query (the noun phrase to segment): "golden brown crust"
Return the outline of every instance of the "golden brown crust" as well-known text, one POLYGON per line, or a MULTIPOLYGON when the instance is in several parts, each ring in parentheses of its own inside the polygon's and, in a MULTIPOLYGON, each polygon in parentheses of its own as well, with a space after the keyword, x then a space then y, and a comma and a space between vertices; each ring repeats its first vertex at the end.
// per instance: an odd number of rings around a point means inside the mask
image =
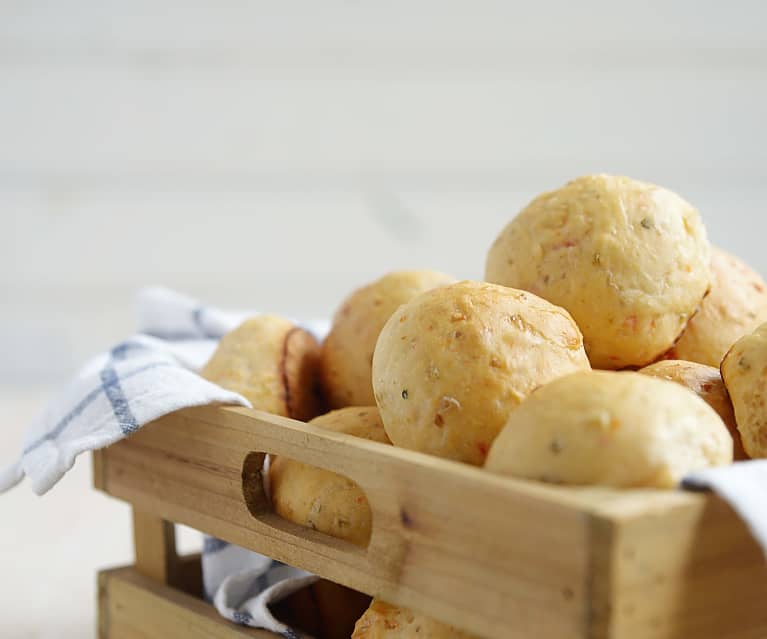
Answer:
POLYGON ((331 407, 374 405, 371 377, 372 357, 379 333, 390 316, 397 308, 422 292, 452 282, 452 278, 442 273, 426 270, 393 272, 353 292, 342 304, 335 314, 332 327, 322 346, 321 361, 321 378, 324 391, 331 407))
POLYGON ((485 469, 499 474, 563 484, 595 484, 626 488, 646 487, 673 488, 691 471, 728 464, 733 460, 733 441, 720 417, 704 400, 677 383, 633 372, 592 371, 573 374, 559 379, 541 388, 512 413, 506 426, 492 446, 485 469))
MULTIPOLYGON (((366 546, 369 542, 372 526, 372 515, 366 495, 358 485, 344 476, 283 457, 272 457, 269 473, 272 503, 276 513, 290 521, 348 541, 360 546, 366 546)), ((390 444, 376 407, 347 407, 330 412, 315 419, 308 423, 333 431, 356 436, 386 444, 390 444)))
POLYGON ((690 319, 688 325, 668 355, 669 358, 692 361, 718 367, 727 351, 738 339, 751 332, 767 320, 767 286, 761 276, 741 260, 717 248, 713 248, 711 261, 712 281, 711 291, 702 302, 698 313, 690 319))
POLYGON ((319 343, 312 335, 283 318, 271 315, 261 315, 247 320, 235 329, 223 336, 216 350, 201 372, 203 377, 228 389, 241 394, 251 402, 254 408, 275 414, 305 420, 315 416, 321 409, 318 388, 319 343))
POLYGON ((643 366, 656 360, 672 346, 699 305, 710 285, 709 248, 704 228, 695 209, 674 193, 653 185, 621 177, 596 175, 581 177, 552 192, 543 194, 534 200, 502 230, 489 251, 486 266, 487 281, 531 291, 569 310, 582 331, 586 350, 594 368, 614 369, 643 366))
POLYGON ((295 327, 288 332, 285 338, 283 347, 281 367, 285 392, 285 402, 288 415, 293 418, 303 421, 309 420, 323 412, 324 408, 320 387, 319 376, 320 346, 314 336, 299 327, 295 327))
POLYGON ((351 639, 476 639, 474 636, 412 610, 391 605, 380 600, 374 599, 367 610, 357 622, 351 639))
POLYGON ((643 368, 638 372, 676 382, 693 391, 711 406, 719 415, 733 438, 734 461, 738 461, 748 459, 742 445, 735 418, 733 407, 719 369, 706 365, 693 362, 676 360, 664 360, 643 368))
POLYGON ((376 399, 388 435, 395 445, 481 466, 493 440, 507 420, 509 414, 537 387, 567 373, 591 368, 584 352, 581 333, 567 312, 530 293, 485 283, 464 281, 426 292, 397 310, 381 332, 374 356, 373 379, 376 399))
POLYGON ((722 375, 733 404, 737 424, 745 451, 752 458, 767 458, 767 324, 763 324, 755 331, 737 341, 725 356, 721 366, 722 375))

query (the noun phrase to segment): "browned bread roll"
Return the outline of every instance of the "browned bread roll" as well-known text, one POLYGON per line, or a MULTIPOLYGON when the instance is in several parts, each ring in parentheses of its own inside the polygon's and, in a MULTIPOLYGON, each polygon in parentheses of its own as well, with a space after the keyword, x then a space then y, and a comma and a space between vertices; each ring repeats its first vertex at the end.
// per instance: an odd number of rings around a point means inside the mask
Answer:
POLYGON ((247 320, 237 328, 223 336, 216 350, 201 372, 203 377, 247 398, 256 409, 301 420, 309 420, 323 410, 318 382, 319 364, 319 344, 311 334, 281 317, 270 315, 261 315, 247 320))
POLYGON ((562 375, 590 368, 583 346, 581 333, 567 312, 530 293, 485 283, 463 281, 426 292, 399 308, 386 323, 377 343, 373 365, 373 381, 376 399, 387 434, 395 445, 477 465, 483 464, 490 446, 511 412, 536 388, 562 375))
POLYGON ((374 599, 369 608, 357 622, 351 639, 475 639, 474 636, 412 610, 391 605, 379 600, 374 599))
POLYGON ((355 291, 345 300, 335 314, 330 332, 322 345, 321 362, 321 375, 324 392, 332 409, 347 406, 368 406, 375 404, 371 379, 372 358, 378 335, 391 314, 400 306, 422 292, 452 282, 452 278, 442 273, 426 270, 392 272, 355 291))
POLYGON ((710 292, 701 303, 698 313, 693 316, 678 341, 668 355, 669 358, 693 361, 718 367, 727 351, 738 339, 750 333, 767 320, 767 286, 761 276, 739 259, 715 247, 712 252, 712 283, 710 292))
POLYGON ((671 191, 625 177, 593 175, 579 178, 556 190, 537 197, 502 230, 489 251, 486 264, 486 279, 491 282, 530 291, 568 310, 583 333, 586 351, 594 368, 615 369, 643 366, 656 360, 671 348, 700 304, 710 285, 710 252, 705 230, 695 208, 671 191))
MULTIPOLYGON (((269 474, 272 503, 277 514, 286 519, 361 546, 366 546, 370 539, 372 523, 372 515, 366 496, 359 486, 344 476, 283 457, 274 457, 271 461, 269 474)), ((356 436, 383 443, 390 444, 376 407, 345 407, 316 418, 309 423, 332 431, 356 436)))
POLYGON ((719 415, 733 438, 735 461, 748 459, 741 442, 731 401, 718 368, 713 367, 693 362, 676 360, 663 360, 642 369, 638 372, 680 383, 694 392, 710 405, 719 415))

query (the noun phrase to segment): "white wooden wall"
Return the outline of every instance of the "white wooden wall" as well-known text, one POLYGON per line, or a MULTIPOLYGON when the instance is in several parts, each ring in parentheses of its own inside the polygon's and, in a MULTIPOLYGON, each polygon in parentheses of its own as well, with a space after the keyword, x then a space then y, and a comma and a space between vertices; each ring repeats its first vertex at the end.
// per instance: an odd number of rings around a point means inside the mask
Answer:
POLYGON ((132 293, 143 284, 163 283, 215 303, 308 315, 328 314, 350 288, 391 268, 429 265, 465 277, 481 277, 485 252, 497 230, 536 193, 587 172, 623 173, 669 186, 699 205, 713 239, 767 271, 764 243, 767 230, 767 2, 596 2, 428 1, 196 0, 70 1, 0 0, 0 382, 56 382, 91 353, 131 330, 132 293))

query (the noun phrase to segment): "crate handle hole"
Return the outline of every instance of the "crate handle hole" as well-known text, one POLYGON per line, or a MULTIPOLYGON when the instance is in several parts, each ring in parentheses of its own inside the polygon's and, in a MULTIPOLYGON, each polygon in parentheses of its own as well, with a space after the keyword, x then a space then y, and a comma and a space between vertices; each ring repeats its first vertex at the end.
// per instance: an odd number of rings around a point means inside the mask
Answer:
POLYGON ((264 480, 264 462, 266 454, 262 452, 250 452, 245 458, 243 463, 241 476, 242 482, 242 492, 246 506, 251 515, 258 517, 271 511, 271 508, 265 487, 264 480))
POLYGON ((360 486, 344 475, 297 461, 285 456, 270 456, 269 475, 264 467, 265 453, 251 452, 244 459, 242 473, 242 490, 246 505, 251 515, 263 521, 266 513, 278 518, 290 527, 298 526, 316 531, 333 538, 344 540, 365 549, 369 545, 373 524, 373 514, 366 494, 360 486), (271 487, 272 500, 269 499, 267 486, 271 487), (291 491, 295 485, 296 493, 291 491))

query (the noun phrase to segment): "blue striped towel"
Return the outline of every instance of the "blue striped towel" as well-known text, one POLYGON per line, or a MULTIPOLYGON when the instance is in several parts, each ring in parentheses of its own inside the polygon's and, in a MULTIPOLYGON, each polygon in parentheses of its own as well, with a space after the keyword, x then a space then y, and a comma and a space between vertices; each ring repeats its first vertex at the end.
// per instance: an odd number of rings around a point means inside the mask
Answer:
MULTIPOLYGON (((78 454, 104 447, 126 437, 147 423, 181 408, 218 403, 250 406, 246 399, 205 380, 195 373, 211 356, 220 337, 254 312, 227 312, 201 305, 192 299, 164 288, 147 288, 138 295, 139 332, 88 363, 29 427, 17 462, 0 471, 0 493, 8 490, 27 476, 34 492, 41 495, 51 489, 73 465, 78 454)), ((216 539, 205 538, 203 548, 203 574, 206 598, 213 602, 220 614, 236 623, 267 629, 290 639, 304 639, 304 635, 273 618, 268 606, 316 580, 307 573, 216 539)), ((302 325, 321 338, 327 330, 327 322, 309 322, 302 325)))

